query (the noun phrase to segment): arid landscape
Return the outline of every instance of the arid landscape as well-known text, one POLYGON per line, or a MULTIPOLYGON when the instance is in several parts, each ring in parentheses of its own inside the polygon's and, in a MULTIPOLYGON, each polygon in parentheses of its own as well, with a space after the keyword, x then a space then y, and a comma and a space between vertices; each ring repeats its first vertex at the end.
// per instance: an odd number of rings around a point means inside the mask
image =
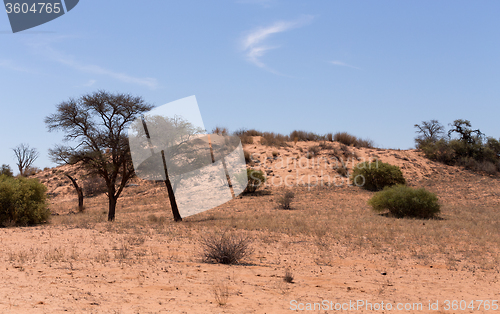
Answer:
POLYGON ((420 313, 492 313, 500 297, 500 177, 430 161, 418 150, 399 150, 351 147, 335 142, 289 142, 287 147, 276 148, 259 144, 259 137, 253 137, 254 144, 245 144, 244 149, 252 155, 251 166, 266 172, 268 185, 254 193, 242 195, 214 209, 174 222, 164 184, 133 178, 119 199, 114 222, 107 222, 107 197, 103 194, 85 198, 85 212, 77 213, 77 194, 65 172, 83 182, 82 174, 69 165, 45 170, 33 175, 47 186, 52 214, 50 223, 33 227, 0 228, 0 248, 1 286, 0 313, 286 313, 290 312, 327 313, 341 310, 354 313, 391 312, 420 313), (339 175, 338 169, 343 161, 350 171, 355 164, 352 160, 377 159, 400 167, 410 187, 423 187, 439 196, 441 211, 438 219, 398 219, 374 212, 367 202, 374 193, 349 184, 349 180, 339 175), (201 239, 224 232, 249 237, 253 252, 238 266, 204 263, 201 239), (276 201, 288 189, 296 194, 289 210, 279 209, 276 201), (392 311, 388 311, 387 303, 391 303, 392 311))

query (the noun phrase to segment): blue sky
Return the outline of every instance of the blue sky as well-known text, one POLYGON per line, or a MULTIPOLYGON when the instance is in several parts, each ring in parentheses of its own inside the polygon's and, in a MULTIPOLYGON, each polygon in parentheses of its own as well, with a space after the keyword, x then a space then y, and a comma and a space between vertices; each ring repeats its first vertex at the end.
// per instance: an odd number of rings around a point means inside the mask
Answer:
POLYGON ((26 31, 12 34, 6 12, 0 15, 0 99, 1 113, 0 164, 9 164, 16 169, 12 148, 24 142, 39 150, 40 156, 34 165, 40 168, 53 166, 47 155, 48 148, 61 143, 62 133, 48 133, 43 121, 46 116, 55 112, 55 106, 60 102, 102 89, 141 96, 148 102, 158 106, 187 96, 196 95, 206 128, 210 130, 217 125, 228 127, 232 131, 241 128, 252 128, 286 134, 295 129, 324 133, 342 131, 373 140, 380 147, 405 149, 414 147, 414 124, 424 120, 437 119, 445 125, 459 118, 468 119, 486 134, 499 138, 500 94, 500 1, 306 1, 274 0, 190 1, 148 0, 144 1, 82 0, 74 9, 58 19, 26 31))

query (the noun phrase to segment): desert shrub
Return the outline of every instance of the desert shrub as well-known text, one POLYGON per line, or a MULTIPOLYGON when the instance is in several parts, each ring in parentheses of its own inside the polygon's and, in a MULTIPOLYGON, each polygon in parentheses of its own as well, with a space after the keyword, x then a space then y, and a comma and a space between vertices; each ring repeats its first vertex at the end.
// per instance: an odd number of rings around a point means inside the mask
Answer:
POLYGON ((18 178, 14 178, 2 175, 0 177, 0 224, 4 226, 14 225, 21 226, 33 225, 45 222, 50 218, 50 212, 46 200, 46 187, 36 179, 29 179, 22 177, 18 178))
POLYGON ((287 269, 285 272, 285 274, 283 278, 285 282, 289 283, 293 283, 294 278, 293 274, 290 269, 287 269))
POLYGON ((226 232, 219 234, 212 234, 201 238, 201 242, 203 259, 206 262, 225 264, 238 264, 252 253, 251 244, 251 239, 245 236, 226 232))
POLYGON ((358 142, 354 145, 357 147, 372 148, 374 147, 374 142, 372 140, 366 139, 362 139, 358 138, 357 141, 358 142))
POLYGON ((278 147, 284 147, 288 146, 287 141, 288 141, 288 137, 281 134, 276 133, 272 132, 266 132, 262 134, 261 143, 262 145, 278 147))
POLYGON ((336 170, 338 174, 342 176, 343 177, 348 177, 349 172, 348 172, 347 168, 343 167, 338 167, 336 170))
POLYGON ((374 144, 372 140, 366 139, 361 139, 357 137, 346 132, 338 132, 333 135, 333 140, 348 146, 372 148, 374 147, 374 144))
POLYGON ((357 137, 350 134, 346 132, 336 132, 333 137, 334 141, 336 141, 348 146, 352 145, 354 146, 357 142, 357 137))
POLYGON ((394 217, 401 218, 405 217, 426 218, 434 218, 440 211, 440 206, 436 194, 430 192, 424 189, 425 188, 416 189, 403 185, 394 185, 396 186, 387 187, 383 190, 375 194, 368 202, 375 211, 381 212, 387 209, 394 217))
POLYGON ((223 127, 216 126, 212 131, 212 134, 223 135, 224 135, 224 136, 229 134, 229 132, 227 128, 223 127))
POLYGON ((326 133, 326 139, 331 142, 335 141, 333 139, 333 135, 332 133, 328 133, 327 135, 326 133))
POLYGON ((290 209, 290 206, 292 201, 295 196, 294 192, 292 191, 286 191, 282 196, 277 199, 277 202, 279 206, 283 209, 290 209))
POLYGON ((0 169, 0 176, 3 175, 7 176, 8 177, 13 177, 13 173, 11 167, 9 165, 3 164, 0 169))
POLYGON ((308 132, 299 130, 295 130, 290 133, 289 138, 295 141, 296 138, 298 142, 299 141, 317 141, 323 139, 324 137, 319 135, 312 132, 308 132))
MULTIPOLYGON (((264 186, 265 181, 266 183, 266 178, 263 171, 250 168, 246 168, 246 174, 247 184, 244 193, 252 193, 256 191, 258 189, 264 186)), ((243 185, 245 184, 244 179, 245 177, 243 172, 242 174, 238 175, 236 175, 236 179, 239 183, 243 185)))
POLYGON ((310 147, 309 146, 308 153, 308 157, 313 157, 318 155, 321 150, 321 147, 318 145, 310 147))
POLYGON ((399 184, 405 184, 406 182, 399 167, 378 161, 375 161, 370 163, 364 162, 357 164, 354 168, 351 178, 354 184, 359 185, 368 190, 373 191, 382 190, 384 187, 399 184))
POLYGON ((446 139, 441 139, 435 142, 429 141, 421 142, 419 147, 427 158, 433 160, 446 164, 454 164, 456 159, 455 153, 449 143, 446 139))
POLYGON ((28 177, 36 174, 42 170, 38 168, 33 166, 29 166, 31 167, 27 167, 23 172, 23 175, 26 177, 28 177))
POLYGON ((105 182, 104 179, 98 176, 90 176, 83 180, 83 191, 86 196, 94 196, 107 192, 107 187, 105 182))
POLYGON ((262 134, 263 133, 254 129, 247 130, 245 129, 240 129, 234 132, 233 133, 233 134, 240 137, 245 135, 248 136, 261 136, 262 134))
POLYGON ((252 162, 251 158, 251 154, 248 151, 244 150, 243 153, 244 151, 244 155, 245 163, 248 164, 252 162))
POLYGON ((253 138, 252 136, 246 135, 242 135, 240 136, 239 136, 242 143, 243 144, 252 144, 254 143, 253 138))
POLYGON ((497 171, 497 166, 493 163, 489 161, 485 161, 478 163, 478 164, 476 169, 479 171, 483 171, 489 174, 495 174, 497 171))

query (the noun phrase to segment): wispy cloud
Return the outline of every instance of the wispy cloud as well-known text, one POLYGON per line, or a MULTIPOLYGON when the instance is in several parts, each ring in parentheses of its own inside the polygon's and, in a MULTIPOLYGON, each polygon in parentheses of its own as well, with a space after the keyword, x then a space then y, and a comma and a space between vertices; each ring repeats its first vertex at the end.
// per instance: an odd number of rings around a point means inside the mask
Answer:
POLYGON ((158 87, 158 81, 154 78, 144 77, 146 78, 132 76, 128 74, 111 70, 98 65, 86 64, 76 60, 74 56, 69 55, 52 47, 50 43, 58 40, 48 40, 50 41, 37 42, 37 43, 32 42, 28 44, 36 49, 37 52, 43 54, 47 57, 59 63, 84 73, 107 76, 123 82, 144 86, 154 89, 158 87))
POLYGON ((280 46, 272 46, 264 44, 264 43, 271 35, 284 32, 292 29, 301 27, 311 22, 314 17, 310 15, 305 15, 294 21, 279 21, 269 26, 257 28, 245 36, 242 41, 242 48, 248 61, 261 68, 264 68, 273 72, 275 72, 267 67, 260 59, 270 50, 278 48, 280 46))
POLYGON ((88 87, 93 86, 96 82, 97 81, 92 79, 87 82, 88 83, 83 84, 84 87, 88 87))
POLYGON ((329 63, 337 66, 341 66, 348 67, 352 68, 360 70, 359 69, 361 68, 354 66, 350 65, 340 61, 335 60, 337 61, 330 61, 329 63))
POLYGON ((16 63, 11 60, 6 60, 0 59, 0 67, 6 69, 14 71, 30 73, 34 73, 33 72, 32 70, 16 64, 16 63))

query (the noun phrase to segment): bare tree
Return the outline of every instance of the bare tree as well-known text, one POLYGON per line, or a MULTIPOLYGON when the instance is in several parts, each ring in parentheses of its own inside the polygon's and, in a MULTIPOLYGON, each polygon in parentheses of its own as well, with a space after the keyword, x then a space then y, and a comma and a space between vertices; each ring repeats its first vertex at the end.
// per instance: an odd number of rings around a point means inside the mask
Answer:
POLYGON ((17 160, 17 165, 21 176, 24 176, 27 169, 31 167, 31 166, 37 158, 38 158, 39 154, 35 148, 30 148, 29 145, 25 144, 20 144, 20 145, 16 147, 13 149, 15 156, 17 160))
POLYGON ((128 140, 126 134, 126 127, 138 116, 152 109, 151 105, 145 103, 141 97, 135 97, 125 94, 113 94, 103 91, 99 91, 92 94, 82 96, 78 99, 71 99, 57 105, 57 112, 45 118, 45 122, 50 132, 60 130, 65 132, 64 140, 74 142, 76 146, 57 146, 49 152, 53 161, 62 164, 74 164, 84 168, 92 175, 96 175, 102 177, 106 183, 109 207, 108 216, 108 221, 114 221, 117 201, 129 179, 133 176, 134 170, 131 160, 128 140))
POLYGON ((423 121, 422 124, 415 124, 414 127, 418 129, 416 131, 419 135, 415 140, 417 144, 417 148, 424 144, 431 142, 434 143, 438 141, 443 135, 445 130, 443 125, 436 120, 432 120, 428 121, 423 121))

